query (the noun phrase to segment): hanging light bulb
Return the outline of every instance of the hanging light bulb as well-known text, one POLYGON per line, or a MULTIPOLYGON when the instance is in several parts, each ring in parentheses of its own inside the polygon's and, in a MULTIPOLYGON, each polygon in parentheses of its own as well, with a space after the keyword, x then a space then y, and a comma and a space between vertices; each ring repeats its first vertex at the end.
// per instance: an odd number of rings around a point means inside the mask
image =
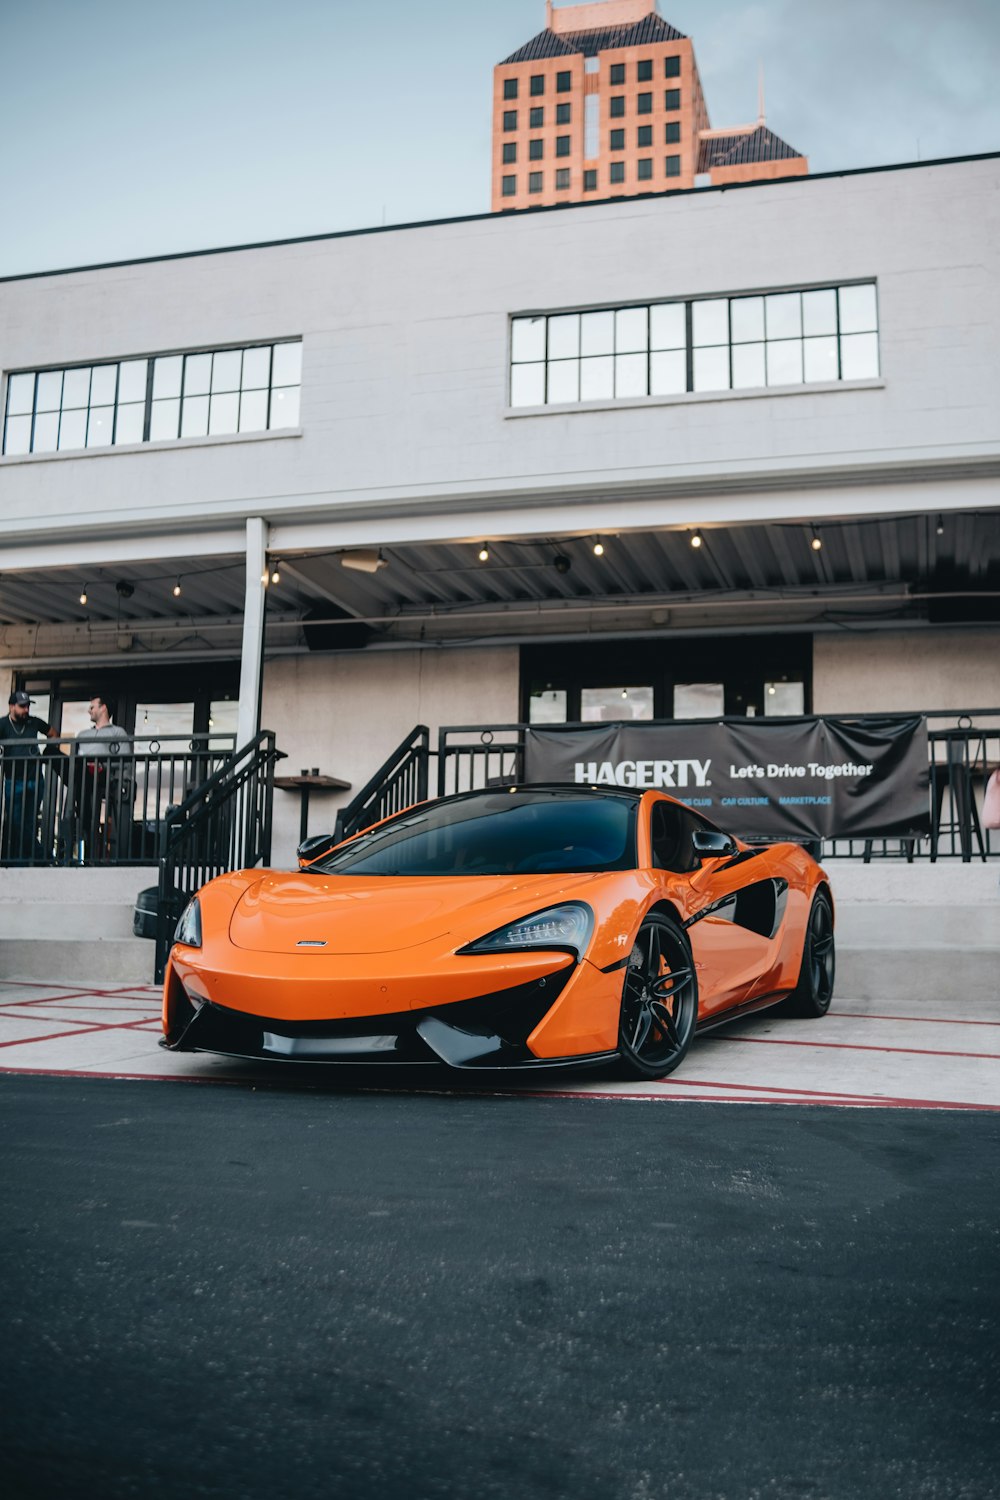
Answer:
POLYGON ((944 529, 943 518, 939 516, 936 527, 936 533, 939 537, 944 534, 944 529))
POLYGON ((85 583, 79 597, 79 601, 81 605, 86 605, 88 601, 87 585, 85 583))
POLYGON ((172 591, 174 597, 180 597, 182 591, 181 580, 178 576, 172 591))
POLYGON ((627 688, 623 688, 620 695, 623 700, 628 700, 628 692, 627 688))
POLYGON ((690 536, 690 544, 692 548, 697 549, 701 547, 703 540, 700 531, 696 531, 690 536))
POLYGON ((480 548, 478 552, 478 560, 484 563, 488 561, 490 556, 488 545, 484 543, 480 548))
POLYGON ((275 563, 271 572, 270 577, 271 583, 276 585, 280 583, 280 561, 275 563))
POLYGON ((813 532, 810 544, 812 549, 817 552, 822 549, 823 544, 821 539, 817 533, 813 532))
POLYGON ((605 549, 602 541, 598 537, 593 544, 593 554, 597 557, 601 557, 604 555, 605 549))

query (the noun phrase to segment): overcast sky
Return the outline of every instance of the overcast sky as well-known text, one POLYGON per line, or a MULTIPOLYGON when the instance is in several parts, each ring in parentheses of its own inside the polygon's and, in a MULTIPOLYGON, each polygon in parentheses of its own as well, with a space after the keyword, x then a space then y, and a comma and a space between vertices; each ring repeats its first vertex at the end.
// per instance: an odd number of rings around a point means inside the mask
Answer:
MULTIPOLYGON (((485 212, 489 208, 491 67, 544 27, 544 0, 279 0, 21 0, 0 0, 0 88, 6 124, 0 212, 0 275, 362 227, 485 212)), ((663 17, 692 38, 714 127, 756 118, 758 61, 764 64, 768 124, 822 171, 1000 150, 1000 0, 659 0, 663 17)))

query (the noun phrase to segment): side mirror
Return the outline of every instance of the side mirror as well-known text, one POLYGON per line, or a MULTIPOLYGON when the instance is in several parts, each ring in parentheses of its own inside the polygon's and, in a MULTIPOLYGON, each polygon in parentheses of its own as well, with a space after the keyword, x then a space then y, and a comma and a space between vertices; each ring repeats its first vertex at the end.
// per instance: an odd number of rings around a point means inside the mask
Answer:
POLYGON ((696 830, 692 835, 692 843, 696 854, 700 859, 726 857, 737 854, 737 845, 731 837, 720 831, 696 830))
POLYGON ((337 842, 334 833, 312 836, 301 842, 297 848, 296 854, 300 864, 307 864, 325 852, 335 847, 337 842))

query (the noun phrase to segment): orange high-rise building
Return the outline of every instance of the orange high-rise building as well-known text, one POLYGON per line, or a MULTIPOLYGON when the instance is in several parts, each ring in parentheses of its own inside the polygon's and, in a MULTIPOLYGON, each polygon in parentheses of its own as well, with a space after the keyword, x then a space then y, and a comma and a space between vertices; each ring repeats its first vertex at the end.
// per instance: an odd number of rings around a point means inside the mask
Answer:
POLYGON ((498 211, 633 194, 807 174, 808 160, 773 133, 764 123, 763 102, 755 124, 712 130, 691 41, 659 16, 656 0, 600 0, 559 7, 546 0, 546 28, 494 68, 492 210, 498 211))

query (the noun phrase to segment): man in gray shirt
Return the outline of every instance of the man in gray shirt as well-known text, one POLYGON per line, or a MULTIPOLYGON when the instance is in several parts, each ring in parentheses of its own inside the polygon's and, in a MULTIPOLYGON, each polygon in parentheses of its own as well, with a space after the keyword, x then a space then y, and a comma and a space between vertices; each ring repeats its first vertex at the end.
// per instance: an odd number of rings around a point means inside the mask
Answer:
POLYGON ((92 726, 77 733, 77 804, 81 834, 88 856, 106 857, 116 852, 123 830, 130 825, 131 819, 123 816, 122 800, 132 780, 123 774, 125 758, 132 759, 132 740, 122 729, 112 723, 109 706, 101 696, 94 696, 87 707, 92 726), (101 801, 105 803, 103 831, 100 820, 101 801))

